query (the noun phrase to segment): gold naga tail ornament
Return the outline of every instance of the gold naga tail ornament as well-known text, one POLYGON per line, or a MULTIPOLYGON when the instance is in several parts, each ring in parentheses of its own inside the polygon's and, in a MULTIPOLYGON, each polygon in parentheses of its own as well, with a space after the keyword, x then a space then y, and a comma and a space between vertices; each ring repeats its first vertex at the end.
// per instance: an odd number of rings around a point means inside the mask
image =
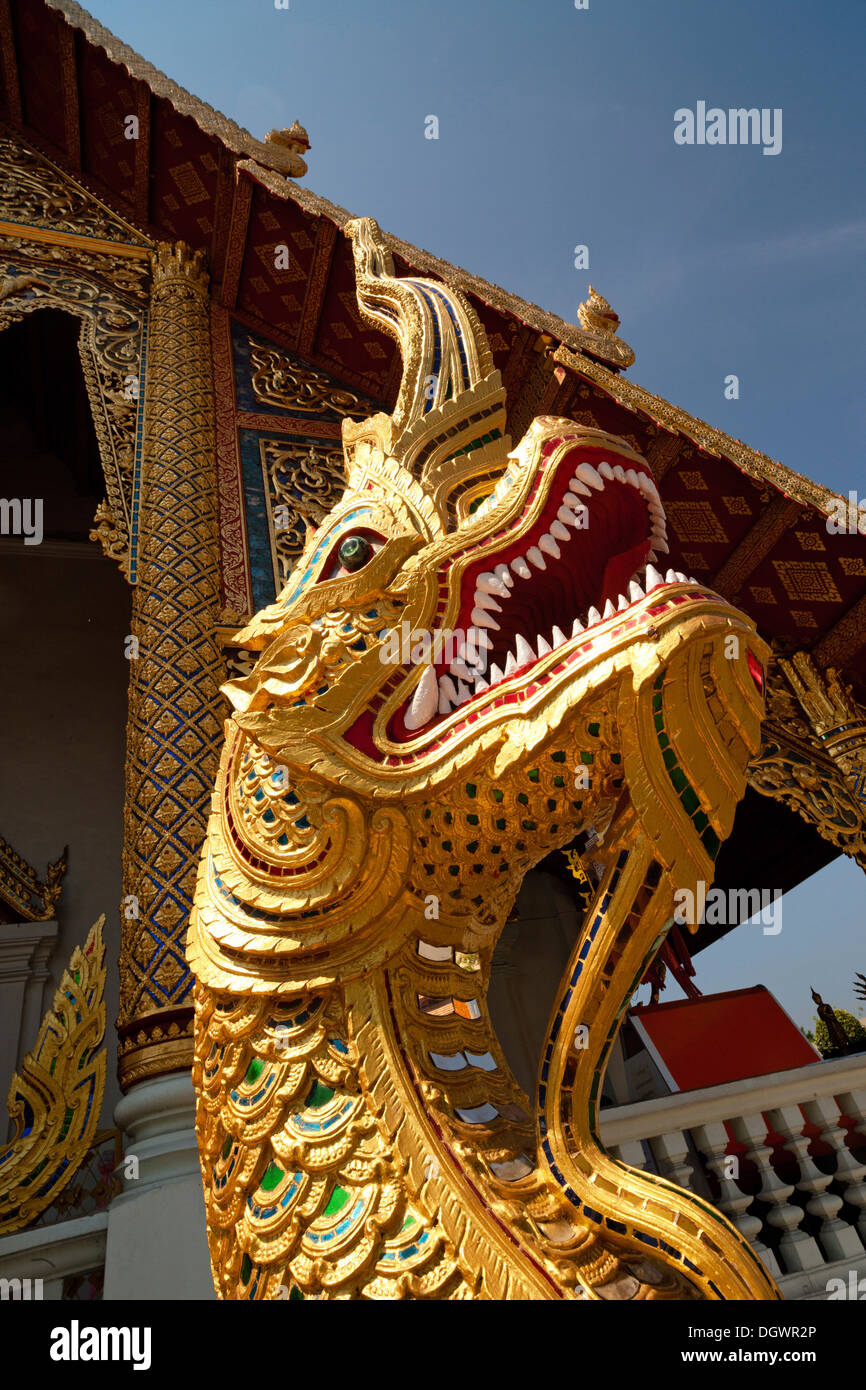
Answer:
POLYGON ((0 1152, 0 1236, 28 1227, 52 1203, 75 1175, 95 1138, 102 1103, 106 1071, 104 990, 106 977, 102 933, 105 918, 101 916, 89 931, 84 947, 76 946, 56 992, 51 1010, 44 1016, 35 1046, 25 1057, 20 1073, 13 1074, 6 1105, 16 1128, 14 1137, 0 1152))
POLYGON ((537 418, 515 451, 505 432, 505 394, 479 319, 463 296, 436 280, 399 279, 375 221, 350 222, 361 312, 398 341, 405 366, 394 414, 343 423, 346 493, 311 536, 281 596, 252 620, 237 640, 261 655, 252 673, 223 687, 232 703, 189 933, 188 958, 195 974, 197 1123, 215 1287, 222 1298, 776 1299, 778 1291, 743 1237, 706 1201, 608 1157, 599 1140, 596 1115, 605 1062, 630 998, 672 923, 675 891, 710 882, 759 740, 767 650, 748 618, 701 585, 652 564, 665 549, 663 512, 648 464, 621 440, 561 418, 537 418), (485 1002, 494 946, 525 873, 549 851, 574 843, 592 846, 592 896, 554 1005, 532 1101, 515 1084, 485 1002))

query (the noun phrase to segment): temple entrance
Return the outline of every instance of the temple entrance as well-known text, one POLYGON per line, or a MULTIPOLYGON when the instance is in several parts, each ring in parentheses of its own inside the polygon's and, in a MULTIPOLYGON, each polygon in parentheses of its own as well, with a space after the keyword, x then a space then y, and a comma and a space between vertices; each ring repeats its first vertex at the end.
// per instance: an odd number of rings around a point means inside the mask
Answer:
MULTIPOLYGON (((128 669, 123 642, 130 629, 130 591, 121 573, 88 538, 97 504, 104 495, 103 476, 78 354, 79 319, 45 309, 0 332, 0 497, 6 504, 4 533, 0 538, 0 641, 4 655, 4 677, 0 686, 0 837, 41 876, 69 845, 68 864, 55 914, 60 926, 50 952, 50 976, 40 989, 45 1004, 20 1017, 10 1052, 4 1052, 4 1094, 13 1068, 33 1043, 31 1013, 37 1028, 75 944, 82 943, 92 922, 105 911, 108 981, 106 990, 108 1069, 102 1127, 109 1125, 117 1097, 115 1033, 121 871, 124 747, 128 669), (17 517, 36 523, 22 533, 17 517)), ((5 913, 6 933, 14 933, 13 911, 5 913)))

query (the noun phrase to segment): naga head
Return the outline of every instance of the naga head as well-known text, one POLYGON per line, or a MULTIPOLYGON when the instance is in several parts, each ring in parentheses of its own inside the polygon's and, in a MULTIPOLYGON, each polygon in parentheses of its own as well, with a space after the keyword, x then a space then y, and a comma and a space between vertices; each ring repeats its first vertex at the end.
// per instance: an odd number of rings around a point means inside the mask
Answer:
POLYGON ((526 871, 547 853, 574 840, 597 848, 628 802, 666 869, 683 860, 708 882, 743 788, 744 766, 758 744, 765 650, 747 617, 687 576, 667 570, 664 513, 650 467, 624 440, 558 418, 537 418, 515 450, 506 432, 505 394, 478 316, 461 294, 434 280, 398 278, 376 223, 350 222, 362 314, 397 339, 405 368, 394 412, 343 425, 346 489, 340 502, 313 533, 282 594, 241 632, 239 643, 260 654, 251 675, 224 687, 236 711, 227 732, 190 942, 192 964, 216 987, 290 992, 361 973, 391 956, 419 923, 467 951, 491 948, 526 871))

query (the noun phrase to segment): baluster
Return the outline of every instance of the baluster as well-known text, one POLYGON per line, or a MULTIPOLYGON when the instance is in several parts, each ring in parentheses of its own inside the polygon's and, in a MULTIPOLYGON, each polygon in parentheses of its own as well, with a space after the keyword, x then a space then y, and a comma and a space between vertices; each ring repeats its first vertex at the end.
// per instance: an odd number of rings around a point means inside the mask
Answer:
MULTIPOLYGON (((767 1222, 784 1231, 779 1246, 786 1270, 790 1272, 819 1268, 824 1264, 824 1257, 816 1241, 806 1233, 797 1229, 805 1216, 804 1210, 796 1205, 785 1202, 767 1214, 767 1222)), ((767 1112, 767 1119, 771 1128, 784 1138, 784 1148, 792 1154, 798 1166, 798 1172, 801 1177, 808 1171, 816 1170, 808 1155, 809 1138, 803 1134, 803 1117, 797 1105, 783 1107, 767 1112)))
MULTIPOLYGON (((758 1169, 761 1185, 753 1200, 759 1200, 768 1204, 771 1208, 785 1204, 794 1191, 794 1186, 782 1183, 772 1166, 770 1159, 772 1149, 766 1145, 767 1125, 761 1113, 732 1118, 731 1125, 737 1140, 748 1146, 744 1157, 751 1160, 758 1169)), ((777 1278, 782 1274, 776 1257, 763 1241, 752 1239, 752 1246, 771 1274, 777 1278)), ((767 1221, 771 1224, 768 1212, 767 1221)))
POLYGON ((762 1228, 761 1218, 746 1213, 755 1198, 739 1189, 733 1178, 726 1175, 727 1157, 725 1151, 729 1141, 725 1127, 720 1121, 695 1128, 691 1132, 697 1148, 704 1158, 707 1167, 717 1178, 721 1191, 716 1204, 748 1242, 753 1245, 762 1228))
MULTIPOLYGON (((861 1211, 856 1224, 862 1239, 866 1245, 866 1184, 862 1180, 866 1172, 866 1167, 857 1165, 853 1155, 849 1154, 856 1167, 847 1169, 848 1184, 844 1196, 846 1202, 861 1211)), ((857 1127, 855 1131, 861 1139, 860 1147, 866 1149, 866 1089, 860 1088, 845 1093, 837 1098, 840 1111, 854 1120, 857 1127)))
MULTIPOLYGON (((836 1158, 836 1172, 829 1175, 822 1175, 821 1187, 814 1181, 815 1195, 808 1204, 807 1210, 822 1218, 822 1225, 817 1235, 828 1261, 862 1256, 864 1247, 857 1230, 837 1217, 843 1202, 842 1196, 830 1194, 823 1190, 838 1176, 844 1183, 853 1169, 855 1173, 866 1171, 849 1152, 845 1143, 845 1131, 838 1125, 839 1111, 836 1102, 827 1096, 804 1103, 803 1108, 809 1120, 820 1128, 822 1141, 832 1149, 836 1158)), ((813 1190, 812 1183, 800 1183, 802 1187, 813 1190)))
POLYGON ((689 1188, 694 1166, 688 1161, 688 1145, 683 1131, 674 1131, 650 1140, 653 1152, 657 1160, 661 1174, 670 1181, 683 1188, 689 1188))
POLYGON ((619 1161, 639 1170, 645 1170, 647 1163, 646 1153, 640 1140, 632 1140, 616 1146, 612 1150, 614 1157, 619 1161))

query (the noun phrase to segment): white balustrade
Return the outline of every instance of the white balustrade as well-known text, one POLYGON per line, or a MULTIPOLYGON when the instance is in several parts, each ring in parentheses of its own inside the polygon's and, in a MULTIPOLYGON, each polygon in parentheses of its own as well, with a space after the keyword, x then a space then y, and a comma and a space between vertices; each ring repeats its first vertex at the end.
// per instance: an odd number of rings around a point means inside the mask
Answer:
POLYGON ((637 1168, 647 1168, 647 1143, 659 1174, 697 1193, 714 1192, 713 1201, 750 1243, 789 1297, 827 1297, 828 1284, 854 1270, 861 1279, 866 1272, 866 1055, 861 1054, 728 1084, 601 1110, 601 1140, 613 1155, 637 1168), (816 1162, 810 1152, 815 1132, 806 1126, 816 1126, 829 1154, 816 1162), (745 1150, 738 1158, 728 1153, 732 1135, 745 1150), (843 1115, 855 1122, 849 1133, 840 1121, 843 1115), (743 1182, 741 1169, 750 1176, 743 1182))

